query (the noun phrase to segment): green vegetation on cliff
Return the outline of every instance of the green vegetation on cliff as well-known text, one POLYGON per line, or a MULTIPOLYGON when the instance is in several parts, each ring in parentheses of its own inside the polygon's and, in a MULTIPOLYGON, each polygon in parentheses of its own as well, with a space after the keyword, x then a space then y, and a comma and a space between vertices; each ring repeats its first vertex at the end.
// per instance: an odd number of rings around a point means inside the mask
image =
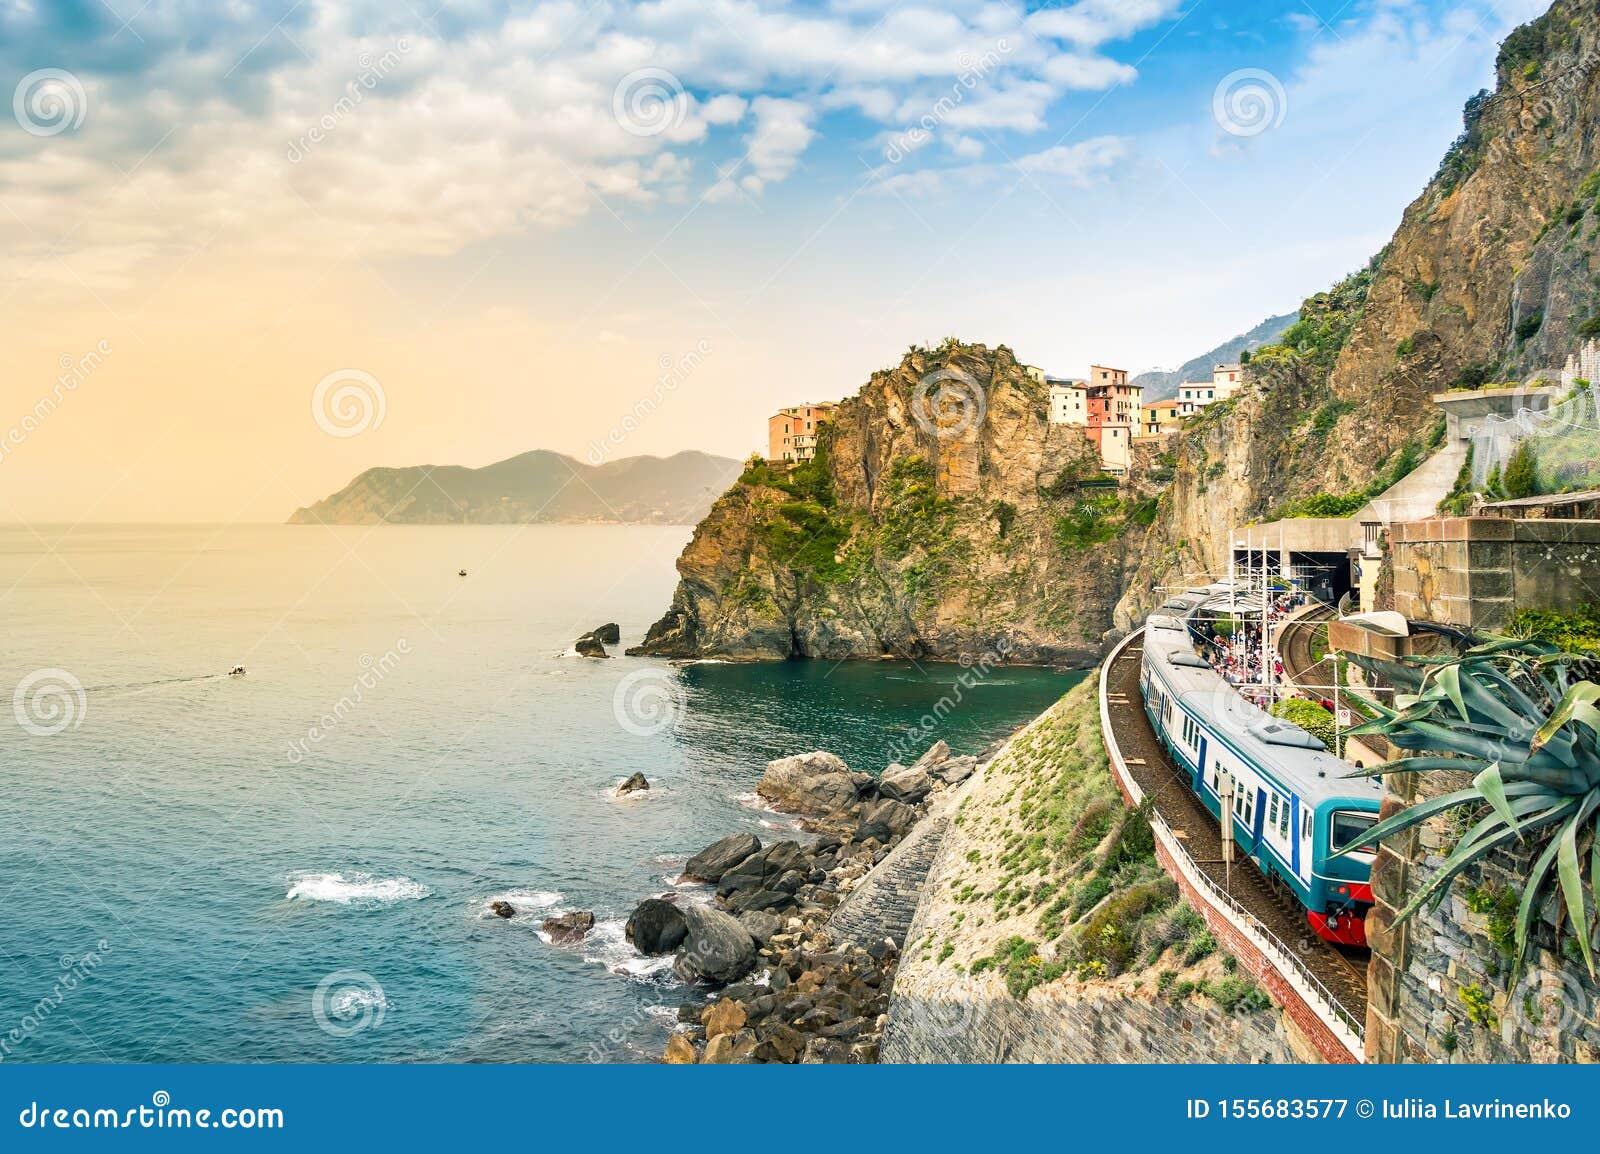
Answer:
POLYGON ((1019 737, 986 769, 981 788, 963 802, 950 837, 970 845, 959 867, 940 878, 937 900, 948 903, 962 932, 945 940, 941 961, 977 975, 995 971, 1013 996, 1025 999, 1034 988, 1061 981, 1083 983, 1128 978, 1136 987, 1144 981, 1139 975, 1156 968, 1191 971, 1185 981, 1161 992, 1172 998, 1203 994, 1242 1012, 1262 1008, 1264 996, 1246 981, 1215 973, 1230 966, 1200 916, 1184 903, 1155 858, 1155 839, 1145 810, 1125 807, 1111 775, 1099 719, 1096 677, 1077 686, 1019 737))

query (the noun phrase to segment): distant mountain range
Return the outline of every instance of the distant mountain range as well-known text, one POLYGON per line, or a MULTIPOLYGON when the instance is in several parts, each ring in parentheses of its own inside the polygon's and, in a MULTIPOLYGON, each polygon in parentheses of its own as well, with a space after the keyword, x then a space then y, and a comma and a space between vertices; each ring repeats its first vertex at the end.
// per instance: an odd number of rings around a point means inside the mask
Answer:
POLYGON ((292 514, 290 524, 469 524, 596 523, 696 524, 741 473, 742 462, 693 450, 668 457, 634 456, 594 466, 559 453, 537 449, 481 468, 423 465, 400 468, 378 467, 364 471, 340 491, 292 514))
POLYGON ((1299 318, 1299 312, 1269 318, 1250 330, 1187 362, 1175 371, 1147 371, 1133 378, 1131 383, 1144 387, 1144 401, 1166 400, 1176 396, 1179 384, 1190 381, 1210 381, 1214 365, 1236 362, 1245 349, 1252 350, 1274 342, 1299 318))

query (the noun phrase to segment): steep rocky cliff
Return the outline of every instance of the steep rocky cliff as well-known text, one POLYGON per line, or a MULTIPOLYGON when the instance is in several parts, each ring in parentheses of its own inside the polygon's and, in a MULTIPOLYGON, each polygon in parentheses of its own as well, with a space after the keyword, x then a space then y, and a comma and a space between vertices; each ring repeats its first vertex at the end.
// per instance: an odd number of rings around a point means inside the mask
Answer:
POLYGON ((1421 196, 1409 206, 1393 239, 1368 267, 1308 302, 1280 345, 1257 353, 1248 369, 1246 390, 1198 418, 1176 446, 1176 478, 1116 617, 1126 627, 1161 600, 1160 585, 1226 567, 1226 531, 1296 509, 1350 512, 1439 443, 1432 393, 1494 381, 1518 380, 1561 365, 1583 338, 1600 334, 1597 239, 1600 234, 1600 13, 1594 0, 1561 4, 1507 38, 1498 57, 1498 88, 1467 103, 1464 131, 1421 196))
POLYGON ((892 370, 880 371, 824 425, 817 460, 788 470, 755 461, 712 509, 677 562, 681 579, 671 607, 636 652, 667 656, 870 658, 893 657, 1081 662, 1092 658, 1109 628, 1126 567, 1156 510, 1149 457, 1120 485, 1101 476, 1098 453, 1081 429, 1048 423, 1046 387, 1027 374, 1009 350, 951 341, 934 350, 914 349, 892 370))

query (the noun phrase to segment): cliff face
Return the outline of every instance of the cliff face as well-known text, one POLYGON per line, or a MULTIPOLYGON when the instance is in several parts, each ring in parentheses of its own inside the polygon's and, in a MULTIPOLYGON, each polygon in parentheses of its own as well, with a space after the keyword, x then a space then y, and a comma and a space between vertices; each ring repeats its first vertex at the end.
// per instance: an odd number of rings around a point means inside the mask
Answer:
POLYGON ((677 563, 681 579, 671 608, 636 652, 666 656, 973 659, 1084 662, 1099 650, 1128 564, 1156 507, 1146 459, 1120 487, 1099 476, 1099 455, 1081 429, 1048 423, 1046 387, 1029 376, 1008 349, 949 343, 936 350, 913 349, 896 368, 876 373, 857 395, 844 401, 824 430, 817 460, 787 472, 754 462, 702 523, 677 563))
POLYGON ((1247 389, 1194 422, 1178 444, 1175 482, 1116 617, 1125 628, 1161 600, 1160 584, 1225 568, 1228 529, 1268 519, 1294 500, 1324 494, 1352 502, 1436 445, 1434 393, 1557 369, 1584 338, 1600 334, 1597 245, 1600 228, 1600 8, 1588 1, 1560 4, 1507 38, 1499 56, 1497 90, 1467 102, 1465 130, 1422 195, 1409 206, 1391 242, 1366 270, 1310 300, 1279 346, 1256 355, 1249 368, 1247 389))

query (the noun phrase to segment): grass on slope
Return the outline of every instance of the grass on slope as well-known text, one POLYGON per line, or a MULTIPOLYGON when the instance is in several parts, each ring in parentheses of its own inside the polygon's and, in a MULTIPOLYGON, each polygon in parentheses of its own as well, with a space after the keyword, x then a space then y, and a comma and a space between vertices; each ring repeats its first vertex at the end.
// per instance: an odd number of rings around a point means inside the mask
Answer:
POLYGON ((958 876, 941 880, 954 928, 970 920, 969 933, 924 938, 920 948, 972 974, 998 971, 1012 994, 1022 999, 1035 987, 1057 981, 1086 982, 1139 974, 1162 966, 1158 989, 1168 997, 1208 994, 1229 1009, 1263 1009, 1266 995, 1233 973, 1232 959, 1217 956, 1223 970, 1178 981, 1178 970, 1195 967, 1217 952, 1217 943, 1156 862, 1153 836, 1145 811, 1126 808, 1114 784, 1102 740, 1097 701, 1097 679, 1091 676, 1071 691, 987 768, 981 790, 968 795, 954 821, 969 848, 958 876), (981 952, 980 957, 957 958, 956 936, 981 952))

